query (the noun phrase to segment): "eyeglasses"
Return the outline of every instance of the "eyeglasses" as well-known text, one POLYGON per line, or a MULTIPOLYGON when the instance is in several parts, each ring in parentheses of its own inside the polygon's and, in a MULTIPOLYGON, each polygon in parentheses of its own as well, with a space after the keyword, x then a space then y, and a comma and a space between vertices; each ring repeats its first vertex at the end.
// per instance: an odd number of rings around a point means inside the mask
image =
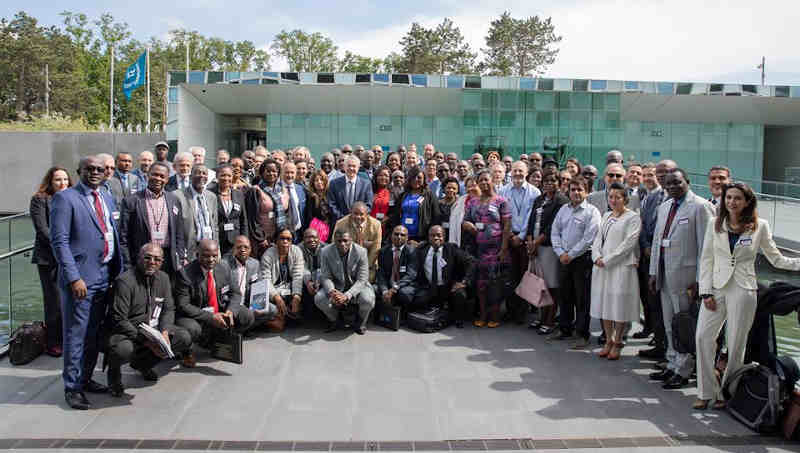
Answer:
POLYGON ((563 182, 567 182, 571 181, 572 178, 570 177, 562 177, 558 179, 563 182))
POLYGON ((86 166, 85 169, 86 172, 91 174, 92 173, 104 173, 105 171, 105 167, 99 166, 86 166))
POLYGON ((282 236, 278 238, 278 240, 285 241, 290 241, 293 239, 290 237, 282 236))
POLYGON ((144 255, 142 259, 146 262, 153 262, 158 263, 163 262, 164 258, 156 256, 144 255))
POLYGON ((623 174, 612 173, 608 173, 607 176, 611 178, 624 178, 625 175, 623 174))

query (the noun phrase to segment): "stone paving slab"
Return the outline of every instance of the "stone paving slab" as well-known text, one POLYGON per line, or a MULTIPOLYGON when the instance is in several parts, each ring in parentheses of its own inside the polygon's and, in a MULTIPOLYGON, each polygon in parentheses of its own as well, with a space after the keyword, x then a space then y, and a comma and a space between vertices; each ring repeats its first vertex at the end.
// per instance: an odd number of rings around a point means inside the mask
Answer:
MULTIPOLYGON (((571 343, 549 342, 523 326, 505 325, 498 329, 451 328, 430 335, 407 331, 393 332, 374 326, 362 337, 344 331, 326 335, 315 329, 291 330, 281 335, 267 334, 246 341, 244 366, 216 361, 201 352, 197 369, 183 369, 174 361, 158 365, 159 383, 148 383, 126 366, 122 375, 129 397, 118 399, 105 395, 89 395, 94 409, 81 412, 66 408, 60 378, 60 360, 42 356, 27 366, 13 367, 4 359, 0 366, 0 439, 120 439, 119 449, 125 449, 124 439, 219 440, 217 448, 234 449, 232 442, 342 442, 357 440, 387 442, 387 448, 402 449, 403 442, 482 439, 501 443, 502 439, 534 439, 533 444, 522 449, 550 449, 545 440, 574 439, 560 447, 587 450, 599 442, 603 448, 652 448, 663 444, 665 436, 752 436, 750 431, 723 412, 690 410, 697 389, 665 391, 647 379, 652 363, 637 359, 636 352, 646 341, 631 341, 618 363, 599 359, 589 352, 567 350, 571 343)), ((104 382, 104 375, 97 371, 96 378, 104 382)))

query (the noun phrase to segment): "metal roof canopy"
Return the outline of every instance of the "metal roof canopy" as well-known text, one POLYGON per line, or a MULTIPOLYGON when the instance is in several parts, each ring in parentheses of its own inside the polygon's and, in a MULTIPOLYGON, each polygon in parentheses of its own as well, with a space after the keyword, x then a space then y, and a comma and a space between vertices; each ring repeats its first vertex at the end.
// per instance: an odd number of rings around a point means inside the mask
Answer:
MULTIPOLYGON (((271 113, 295 113, 318 114, 341 113, 357 115, 373 114, 390 115, 463 115, 462 90, 439 88, 418 89, 409 87, 363 86, 237 85, 216 84, 196 85, 180 84, 181 88, 186 90, 210 110, 215 113, 229 115, 265 115, 271 113)), ((621 93, 621 116, 623 120, 638 121, 725 123, 725 122, 788 126, 800 126, 800 98, 784 98, 749 96, 663 95, 636 93, 621 93)))

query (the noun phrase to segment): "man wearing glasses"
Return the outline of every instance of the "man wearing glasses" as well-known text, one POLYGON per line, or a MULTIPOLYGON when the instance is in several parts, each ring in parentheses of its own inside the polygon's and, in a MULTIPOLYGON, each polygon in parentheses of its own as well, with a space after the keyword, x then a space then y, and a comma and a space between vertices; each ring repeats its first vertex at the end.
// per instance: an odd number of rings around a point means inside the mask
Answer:
MULTIPOLYGON (((624 186, 626 172, 622 164, 612 163, 606 167, 604 179, 605 188, 616 182, 624 186)), ((601 215, 610 210, 608 204, 608 199, 607 190, 604 189, 590 194, 587 199, 589 203, 597 208, 601 215)), ((627 207, 632 210, 638 213, 641 205, 640 199, 637 194, 631 194, 627 207)))
POLYGON ((582 168, 581 174, 587 181, 589 193, 592 193, 593 191, 595 181, 598 175, 598 171, 596 167, 592 165, 587 165, 582 168))

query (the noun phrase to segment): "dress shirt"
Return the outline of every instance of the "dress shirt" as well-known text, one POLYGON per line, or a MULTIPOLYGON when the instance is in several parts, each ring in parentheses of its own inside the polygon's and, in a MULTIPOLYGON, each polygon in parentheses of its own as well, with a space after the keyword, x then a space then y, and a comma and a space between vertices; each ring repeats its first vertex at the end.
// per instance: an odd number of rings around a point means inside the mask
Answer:
MULTIPOLYGON (((98 187, 98 197, 102 206, 104 220, 107 232, 112 232, 112 238, 108 242, 108 252, 103 261, 103 264, 110 262, 114 255, 114 249, 115 245, 114 242, 113 229, 111 221, 111 213, 98 187)), ((95 207, 95 199, 93 193, 92 195, 93 190, 81 182, 79 184, 83 185, 83 188, 87 194, 86 198, 96 219, 97 215, 95 207)))
POLYGON ((601 219, 599 211, 585 200, 575 208, 570 202, 561 207, 553 223, 551 233, 551 240, 554 252, 559 256, 565 253, 572 259, 582 255, 591 249, 591 245, 598 231, 601 219))
MULTIPOLYGON (((393 260, 394 261, 394 255, 397 254, 398 258, 398 266, 397 273, 399 277, 400 272, 399 268, 400 266, 399 261, 402 256, 403 250, 406 245, 404 244, 399 247, 392 246, 393 260)), ((394 279, 394 269, 393 267, 391 273, 390 281, 392 288, 397 289, 396 281, 394 279)), ((394 267, 394 262, 392 266, 394 267)))
POLYGON ((520 239, 524 240, 527 232, 530 215, 533 204, 541 193, 536 187, 527 182, 523 182, 518 188, 513 183, 505 185, 501 190, 499 195, 506 199, 510 207, 512 216, 511 227, 512 232, 516 232, 520 239))
POLYGON ((436 198, 441 198, 442 194, 441 193, 442 188, 441 185, 441 181, 437 178, 434 179, 428 182, 428 187, 429 189, 433 194, 436 198))
POLYGON ((346 204, 348 211, 352 208, 352 206, 355 201, 356 193, 355 195, 357 180, 357 176, 351 179, 344 175, 346 179, 345 192, 345 196, 346 204))
POLYGON ((210 215, 206 201, 206 200, 202 192, 198 193, 193 186, 190 186, 192 195, 195 201, 195 222, 197 233, 197 240, 199 241, 205 239, 213 239, 211 230, 210 215))
POLYGON ((191 187, 191 180, 190 176, 183 177, 177 174, 176 175, 176 179, 177 185, 179 190, 181 190, 191 187))
POLYGON ((295 231, 299 230, 302 226, 301 221, 301 217, 299 207, 299 199, 296 191, 295 184, 290 182, 291 183, 284 183, 284 185, 288 190, 288 191, 293 203, 293 209, 296 222, 293 229, 295 231))
MULTIPOLYGON (((424 263, 424 270, 427 280, 432 283, 432 264, 434 249, 432 245, 428 250, 424 263)), ((445 247, 439 247, 438 252, 438 260, 437 267, 438 271, 437 273, 439 287, 445 284, 443 278, 442 271, 445 265, 442 255, 445 247)))
POLYGON ((328 177, 329 183, 338 178, 341 177, 346 176, 342 172, 336 169, 334 169, 327 175, 328 177))
POLYGON ((169 220, 170 214, 167 210, 166 198, 163 189, 157 197, 150 189, 145 189, 145 205, 147 212, 147 217, 149 229, 151 233, 151 241, 157 244, 163 248, 165 243, 169 246, 169 243, 166 237, 169 225, 169 220), (162 233, 163 237, 157 239, 157 233, 162 233))
MULTIPOLYGON (((246 265, 241 263, 237 257, 233 260, 236 267, 233 273, 236 277, 236 281, 243 297, 246 293, 246 286, 247 282, 246 273, 246 265)), ((250 302, 248 301, 242 301, 245 302, 250 302)))

